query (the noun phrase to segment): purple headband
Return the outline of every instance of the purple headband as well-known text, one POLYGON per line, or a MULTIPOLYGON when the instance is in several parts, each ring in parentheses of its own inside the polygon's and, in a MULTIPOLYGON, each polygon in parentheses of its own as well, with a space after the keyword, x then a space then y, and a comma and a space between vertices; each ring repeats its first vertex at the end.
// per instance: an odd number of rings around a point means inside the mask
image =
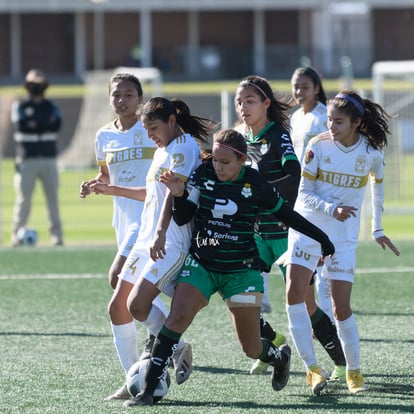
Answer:
POLYGON ((341 98, 347 101, 352 103, 355 106, 362 116, 364 115, 365 111, 364 107, 362 106, 360 102, 351 96, 347 94, 342 93, 338 93, 335 97, 336 98, 341 98))

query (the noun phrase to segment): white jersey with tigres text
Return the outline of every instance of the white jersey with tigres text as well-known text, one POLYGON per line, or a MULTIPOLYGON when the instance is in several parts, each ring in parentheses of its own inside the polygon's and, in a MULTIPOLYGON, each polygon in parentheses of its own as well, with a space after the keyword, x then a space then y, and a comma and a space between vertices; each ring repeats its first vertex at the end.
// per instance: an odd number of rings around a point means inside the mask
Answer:
MULTIPOLYGON (((148 138, 147 133, 140 120, 138 120, 135 125, 126 131, 121 131, 115 127, 114 122, 110 123, 102 128, 97 132, 95 145, 97 165, 107 165, 109 172, 111 184, 123 186, 138 187, 144 187, 147 173, 152 161, 156 146, 154 142, 148 138)), ((133 223, 139 223, 143 207, 143 203, 126 197, 113 196, 113 225, 120 234, 121 241, 123 233, 122 229, 126 229, 133 223)))
MULTIPOLYGON (((370 147, 366 138, 361 135, 356 143, 350 147, 346 147, 335 141, 328 132, 311 139, 304 157, 302 176, 297 200, 294 208, 307 219, 327 233, 336 247, 357 244, 360 222, 361 209, 367 184, 371 181, 372 185, 382 184, 384 172, 384 165, 383 152, 370 147), (352 216, 343 223, 332 216, 336 207, 341 205, 352 206, 356 208, 356 217, 352 216)), ((304 237, 291 230, 288 236, 304 237)), ((320 255, 320 247, 316 246, 313 251, 320 255)), ((313 240, 310 245, 315 245, 313 240)))

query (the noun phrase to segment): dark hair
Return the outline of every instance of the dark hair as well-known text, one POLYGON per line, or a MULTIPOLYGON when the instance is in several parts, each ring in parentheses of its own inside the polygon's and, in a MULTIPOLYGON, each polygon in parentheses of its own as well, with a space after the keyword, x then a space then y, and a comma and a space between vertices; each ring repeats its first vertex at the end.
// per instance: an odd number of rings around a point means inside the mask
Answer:
POLYGON ((209 134, 217 125, 214 121, 203 117, 192 115, 189 108, 185 102, 179 99, 169 99, 162 97, 155 97, 146 102, 142 110, 142 119, 146 119, 151 121, 160 120, 166 123, 171 115, 175 115, 179 127, 186 133, 188 133, 203 143, 209 142, 209 134))
POLYGON ((349 116, 352 122, 354 122, 359 118, 361 119, 361 123, 358 129, 360 133, 367 137, 369 144, 376 149, 381 149, 387 145, 387 135, 390 134, 389 125, 389 120, 393 117, 388 114, 385 111, 379 104, 375 103, 368 99, 364 99, 354 92, 349 90, 343 90, 333 98, 329 100, 328 105, 332 106, 349 116))
POLYGON ((143 91, 142 86, 139 80, 135 75, 128 73, 118 73, 111 77, 109 85, 109 91, 111 91, 111 84, 124 81, 128 81, 132 83, 137 91, 139 97, 143 96, 143 91))
POLYGON ((317 100, 325 105, 327 101, 327 97, 322 84, 321 77, 316 70, 311 67, 299 67, 294 71, 292 75, 291 80, 296 77, 301 76, 305 76, 309 78, 314 85, 319 87, 319 92, 317 96, 317 100))
POLYGON ((269 83, 266 79, 255 75, 249 75, 242 80, 237 88, 242 88, 249 87, 254 90, 263 102, 266 98, 270 98, 270 104, 267 110, 267 116, 269 120, 274 121, 278 125, 287 130, 291 129, 290 128, 289 121, 289 116, 288 112, 291 108, 291 105, 289 103, 276 99, 269 83))
POLYGON ((227 129, 217 132, 214 136, 214 143, 221 144, 234 152, 237 158, 241 158, 245 154, 247 154, 247 144, 244 136, 235 129, 227 129))

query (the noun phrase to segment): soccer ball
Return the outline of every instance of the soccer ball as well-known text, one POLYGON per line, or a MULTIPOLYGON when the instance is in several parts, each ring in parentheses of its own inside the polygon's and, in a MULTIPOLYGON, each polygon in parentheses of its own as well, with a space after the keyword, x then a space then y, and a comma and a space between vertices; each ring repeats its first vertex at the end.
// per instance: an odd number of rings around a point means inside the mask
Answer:
POLYGON ((16 236, 18 241, 20 245, 25 246, 32 246, 36 245, 38 238, 38 236, 37 231, 31 228, 26 228, 24 227, 19 229, 16 236))
MULTIPOLYGON (((148 370, 151 361, 149 358, 136 362, 129 370, 126 379, 126 383, 128 391, 132 397, 136 397, 144 387, 146 374, 148 370)), ((169 373, 166 369, 154 393, 154 402, 157 402, 167 395, 171 382, 169 373)))

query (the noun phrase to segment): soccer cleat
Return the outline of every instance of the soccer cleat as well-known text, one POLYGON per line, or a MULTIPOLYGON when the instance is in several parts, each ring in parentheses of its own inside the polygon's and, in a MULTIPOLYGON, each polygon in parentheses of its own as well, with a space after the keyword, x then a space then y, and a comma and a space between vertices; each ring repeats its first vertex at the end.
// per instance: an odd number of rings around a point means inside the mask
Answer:
POLYGON ((336 381, 345 382, 346 380, 346 367, 341 365, 336 365, 330 376, 329 381, 336 381))
POLYGON ((315 365, 308 368, 307 373, 306 384, 310 386, 314 395, 319 395, 321 391, 326 385, 329 377, 329 373, 325 370, 316 365, 315 365))
POLYGON ((128 400, 131 396, 128 391, 127 386, 125 383, 121 388, 120 388, 113 394, 105 398, 104 401, 119 400, 128 400))
POLYGON ((346 380, 349 392, 352 394, 357 394, 355 393, 363 392, 368 390, 369 389, 365 386, 363 377, 359 369, 355 370, 347 370, 346 373, 346 380))
POLYGON ((176 381, 179 386, 186 381, 189 377, 192 371, 192 359, 193 361, 192 352, 192 348, 190 343, 184 342, 184 346, 181 348, 176 350, 172 357, 174 367, 176 376, 176 381))
POLYGON ((279 391, 283 389, 287 384, 289 379, 290 371, 291 349, 286 343, 279 348, 282 357, 285 356, 286 360, 285 364, 281 367, 277 367, 273 364, 272 379, 272 386, 275 391, 279 391))
POLYGON ((146 340, 144 344, 144 349, 139 358, 139 360, 142 360, 149 359, 151 355, 153 345, 155 340, 155 336, 154 335, 150 335, 146 340))
MULTIPOLYGON (((257 359, 253 364, 250 370, 250 374, 255 375, 259 375, 264 374, 267 370, 269 366, 269 364, 264 362, 259 359, 257 359)), ((277 332, 275 338, 272 342, 275 346, 279 347, 287 342, 285 336, 277 332)))
POLYGON ((124 407, 139 406, 151 406, 154 404, 154 400, 152 396, 144 393, 143 394, 139 394, 135 397, 124 402, 124 407))

